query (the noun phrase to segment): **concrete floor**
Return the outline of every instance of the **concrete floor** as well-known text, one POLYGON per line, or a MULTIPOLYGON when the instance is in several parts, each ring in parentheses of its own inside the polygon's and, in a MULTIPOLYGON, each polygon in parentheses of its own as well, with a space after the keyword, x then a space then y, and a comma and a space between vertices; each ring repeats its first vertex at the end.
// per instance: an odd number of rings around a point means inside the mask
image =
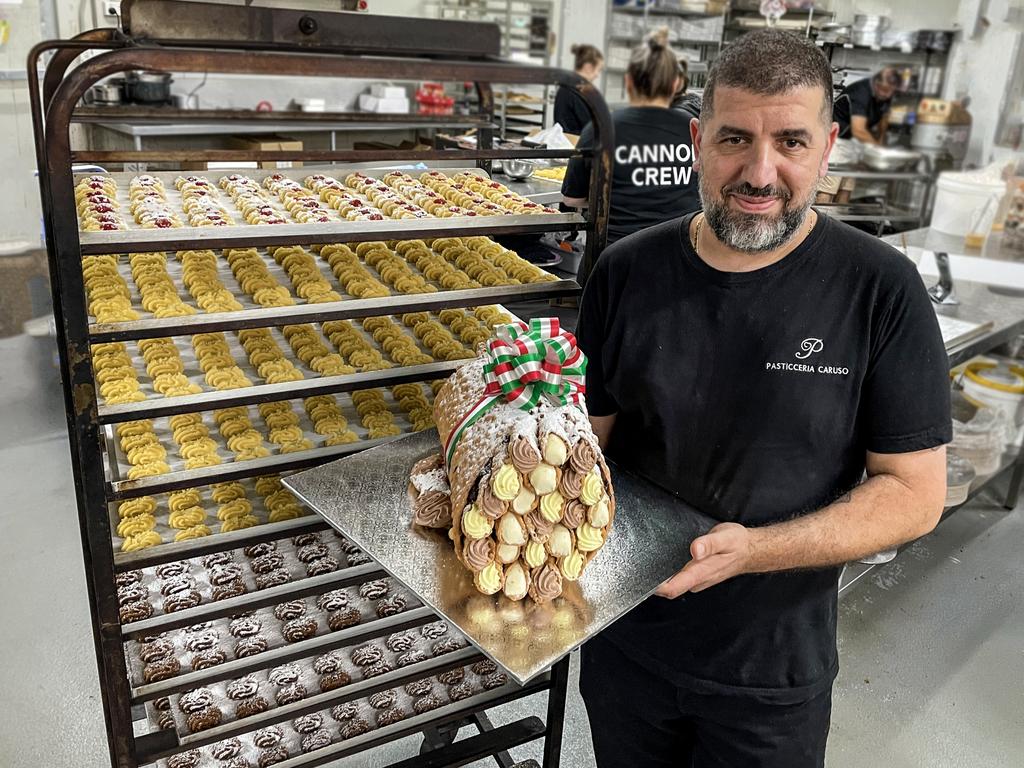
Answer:
MULTIPOLYGON (((983 498, 954 515, 933 534, 860 581, 841 601, 839 637, 842 669, 836 687, 827 765, 833 768, 857 768, 882 764, 890 768, 1003 768, 1022 764, 1024 741, 1024 516, 983 498)), ((5 768, 102 768, 109 765, 97 682, 62 407, 56 375, 39 364, 28 338, 0 339, 0 482, 4 504, 0 510, 0 592, 5 620, 0 623, 0 640, 6 693, 0 698, 0 767, 5 768)), ((564 768, 588 768, 594 765, 585 713, 572 681, 562 754, 564 768)), ((409 739, 340 764, 375 768, 416 752, 416 739, 409 739)), ((536 696, 491 714, 496 725, 526 714, 544 715, 544 696, 536 696)), ((516 758, 539 757, 539 748, 528 746, 514 751, 516 758)))

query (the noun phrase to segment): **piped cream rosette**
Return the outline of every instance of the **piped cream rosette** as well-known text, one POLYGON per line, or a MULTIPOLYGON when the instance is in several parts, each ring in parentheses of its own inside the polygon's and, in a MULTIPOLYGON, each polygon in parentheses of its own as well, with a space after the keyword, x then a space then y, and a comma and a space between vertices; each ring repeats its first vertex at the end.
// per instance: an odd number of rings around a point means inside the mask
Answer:
POLYGON ((561 595, 564 582, 577 580, 608 538, 614 514, 614 496, 608 470, 585 412, 583 377, 586 361, 571 335, 560 331, 556 320, 533 320, 530 325, 516 324, 500 327, 484 353, 455 372, 439 392, 433 409, 442 444, 442 456, 418 464, 411 480, 417 492, 415 523, 448 529, 458 557, 474 575, 475 587, 484 594, 502 593, 516 601, 528 596, 541 603, 561 595), (451 505, 438 515, 438 470, 446 470, 451 505), (432 480, 416 476, 430 471, 432 480), (427 488, 434 494, 427 505, 427 488))

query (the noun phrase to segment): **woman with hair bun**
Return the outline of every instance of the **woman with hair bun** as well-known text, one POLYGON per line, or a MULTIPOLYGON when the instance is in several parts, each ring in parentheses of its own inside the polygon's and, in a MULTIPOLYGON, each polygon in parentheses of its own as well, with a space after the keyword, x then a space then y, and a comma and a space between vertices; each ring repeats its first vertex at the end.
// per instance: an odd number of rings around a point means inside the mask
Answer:
MULTIPOLYGON (((558 88, 554 104, 554 121, 560 124, 564 132, 578 136, 590 120, 590 115, 581 97, 572 88, 558 88)), ((599 77, 604 65, 603 53, 595 46, 588 44, 575 44, 570 48, 574 58, 574 72, 593 84, 599 77)))
MULTIPOLYGON (((700 116, 688 105, 670 108, 683 85, 685 77, 677 55, 668 42, 668 28, 662 28, 649 34, 641 45, 634 49, 624 78, 630 106, 612 112, 615 148, 608 235, 609 244, 638 231, 700 208, 697 178, 692 166, 693 155, 689 121, 700 116)), ((589 158, 576 158, 570 161, 562 189, 564 204, 576 207, 586 206, 589 193, 591 162, 589 158)), ((577 146, 585 149, 593 144, 593 131, 589 124, 583 131, 577 146)), ((580 283, 586 278, 581 269, 580 283)))

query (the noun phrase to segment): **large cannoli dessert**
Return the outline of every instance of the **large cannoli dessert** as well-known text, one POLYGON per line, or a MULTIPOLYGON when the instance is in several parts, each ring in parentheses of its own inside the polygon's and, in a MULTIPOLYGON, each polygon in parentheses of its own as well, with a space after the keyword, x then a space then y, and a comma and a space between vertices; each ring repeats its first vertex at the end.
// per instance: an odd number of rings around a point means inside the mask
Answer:
POLYGON ((476 589, 487 595, 501 593, 513 600, 549 601, 561 595, 564 582, 577 580, 608 538, 614 514, 614 497, 610 475, 586 413, 584 397, 585 358, 570 333, 562 331, 555 319, 535 319, 528 325, 517 323, 497 327, 495 336, 475 359, 458 369, 439 391, 433 408, 442 450, 414 466, 410 480, 414 495, 414 524, 447 530, 459 559, 473 574, 476 589))

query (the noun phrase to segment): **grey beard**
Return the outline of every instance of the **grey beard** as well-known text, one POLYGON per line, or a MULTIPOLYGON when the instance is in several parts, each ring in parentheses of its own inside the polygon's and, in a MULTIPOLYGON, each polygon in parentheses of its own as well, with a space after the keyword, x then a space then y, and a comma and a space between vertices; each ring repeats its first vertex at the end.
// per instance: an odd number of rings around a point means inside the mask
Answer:
POLYGON ((730 209, 726 197, 720 202, 713 199, 705 184, 704 177, 699 177, 699 189, 705 220, 720 242, 734 250, 750 254, 766 253, 779 248, 789 241, 799 229, 813 201, 812 196, 808 196, 803 204, 792 210, 785 208, 781 214, 771 218, 756 214, 738 212, 730 209))

